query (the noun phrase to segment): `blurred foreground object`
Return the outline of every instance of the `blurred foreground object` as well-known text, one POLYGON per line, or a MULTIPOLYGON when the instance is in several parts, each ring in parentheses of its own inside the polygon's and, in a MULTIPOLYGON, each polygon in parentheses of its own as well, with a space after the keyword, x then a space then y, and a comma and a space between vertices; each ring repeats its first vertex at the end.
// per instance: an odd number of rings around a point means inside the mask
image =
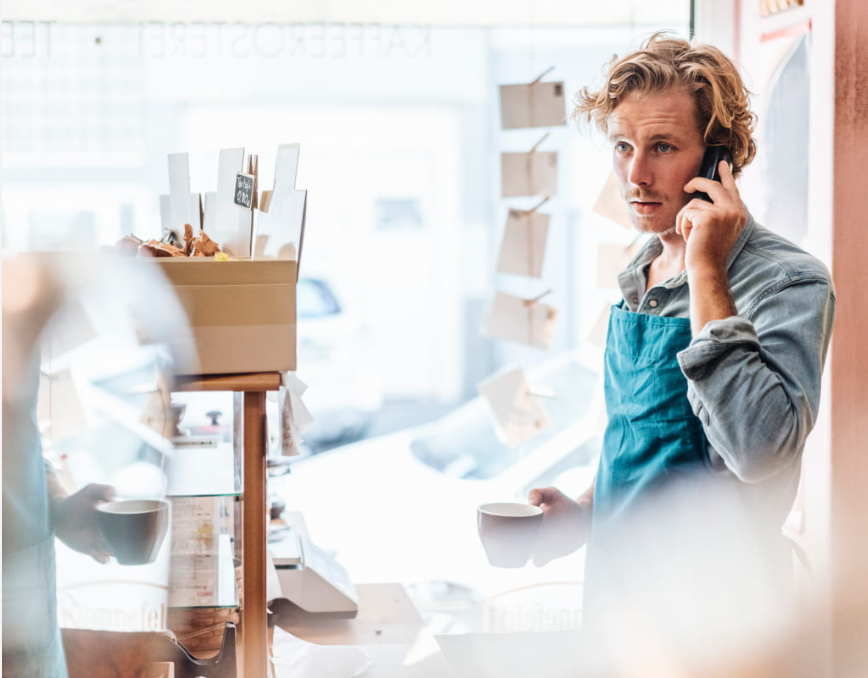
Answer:
MULTIPOLYGON (((141 406, 167 393, 175 367, 194 357, 185 345, 166 346, 160 341, 170 327, 187 320, 158 271, 134 271, 112 256, 77 254, 26 254, 3 260, 3 663, 4 675, 66 677, 66 669, 59 632, 55 588, 55 532, 71 550, 62 553, 60 572, 65 578, 101 580, 101 575, 86 574, 89 567, 102 567, 74 550, 104 562, 105 551, 95 527, 95 506, 113 495, 112 487, 92 482, 108 480, 126 495, 160 495, 165 487, 162 466, 172 449, 165 436, 168 414, 158 408, 144 411, 141 406)), ((111 618, 111 612, 78 609, 72 616, 92 625, 111 618)), ((166 573, 152 570, 150 589, 161 591, 166 573)), ((114 594, 115 604, 142 607, 140 600, 120 600, 114 594)), ((85 607, 96 599, 87 597, 85 607)))

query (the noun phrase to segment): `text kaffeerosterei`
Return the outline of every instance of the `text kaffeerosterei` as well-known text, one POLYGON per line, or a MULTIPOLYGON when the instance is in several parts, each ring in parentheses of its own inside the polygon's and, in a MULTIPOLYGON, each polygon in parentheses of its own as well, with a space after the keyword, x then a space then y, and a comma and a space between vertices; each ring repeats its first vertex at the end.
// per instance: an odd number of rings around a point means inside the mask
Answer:
MULTIPOLYGON (((145 22, 131 25, 87 27, 95 46, 118 51, 124 55, 156 59, 257 58, 272 59, 283 58, 332 60, 366 58, 424 58, 433 56, 432 26, 403 26, 372 23, 301 23, 288 24, 266 23, 259 24, 200 22, 145 22)), ((71 54, 75 41, 53 39, 64 32, 75 31, 75 37, 81 37, 82 28, 60 25, 52 21, 3 21, 2 26, 2 56, 22 58, 33 57, 59 57, 71 54)))

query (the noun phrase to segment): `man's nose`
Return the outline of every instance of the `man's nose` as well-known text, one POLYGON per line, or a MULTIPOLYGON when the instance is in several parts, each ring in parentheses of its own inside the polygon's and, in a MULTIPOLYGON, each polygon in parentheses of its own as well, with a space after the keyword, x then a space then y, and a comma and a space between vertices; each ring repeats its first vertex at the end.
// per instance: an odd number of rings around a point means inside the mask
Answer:
POLYGON ((633 154, 630 163, 628 175, 628 181, 635 186, 642 186, 647 187, 653 185, 653 177, 647 155, 640 151, 633 154))

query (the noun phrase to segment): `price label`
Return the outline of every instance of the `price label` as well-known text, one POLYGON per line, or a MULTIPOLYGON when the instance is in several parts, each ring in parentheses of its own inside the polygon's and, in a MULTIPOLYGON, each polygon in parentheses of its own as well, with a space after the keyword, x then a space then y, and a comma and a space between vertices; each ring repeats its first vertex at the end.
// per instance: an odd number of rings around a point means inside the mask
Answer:
POLYGON ((254 175, 250 174, 237 173, 236 179, 234 203, 248 209, 252 209, 253 202, 254 182, 254 175))

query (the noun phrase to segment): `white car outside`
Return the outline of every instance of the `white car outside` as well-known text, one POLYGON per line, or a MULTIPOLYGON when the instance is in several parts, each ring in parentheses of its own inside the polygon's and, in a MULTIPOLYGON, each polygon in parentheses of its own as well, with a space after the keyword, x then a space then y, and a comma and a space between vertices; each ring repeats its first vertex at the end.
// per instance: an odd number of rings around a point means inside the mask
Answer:
POLYGON ((298 376, 310 386, 303 397, 315 420, 303 437, 315 451, 321 445, 355 441, 362 436, 383 402, 381 377, 373 359, 372 339, 360 317, 342 304, 328 281, 320 277, 308 277, 299 279, 297 287, 297 361, 301 368, 298 376))

